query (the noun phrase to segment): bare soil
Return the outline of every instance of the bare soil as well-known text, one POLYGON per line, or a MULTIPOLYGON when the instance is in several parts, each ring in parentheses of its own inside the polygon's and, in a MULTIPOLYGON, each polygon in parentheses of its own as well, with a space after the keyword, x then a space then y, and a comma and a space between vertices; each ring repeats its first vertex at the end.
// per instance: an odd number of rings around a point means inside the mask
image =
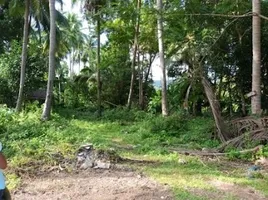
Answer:
POLYGON ((188 191, 197 196, 205 198, 205 199, 214 200, 234 199, 239 200, 267 200, 267 197, 266 197, 258 191, 250 187, 237 185, 238 184, 223 182, 225 181, 215 180, 211 180, 206 183, 216 188, 214 189, 216 190, 206 190, 198 188, 193 188, 188 191))
POLYGON ((217 180, 214 180, 209 182, 209 184, 210 184, 220 191, 231 194, 236 198, 242 200, 267 200, 267 198, 263 195, 261 194, 257 191, 249 187, 243 187, 233 183, 228 183, 221 181, 217 180))
POLYGON ((152 180, 136 172, 123 170, 105 170, 92 169, 88 170, 70 174, 68 173, 48 174, 50 175, 34 178, 30 178, 24 179, 21 186, 18 190, 13 192, 13 199, 18 200, 157 200, 159 199, 170 200, 174 199, 168 188, 159 184, 152 180))

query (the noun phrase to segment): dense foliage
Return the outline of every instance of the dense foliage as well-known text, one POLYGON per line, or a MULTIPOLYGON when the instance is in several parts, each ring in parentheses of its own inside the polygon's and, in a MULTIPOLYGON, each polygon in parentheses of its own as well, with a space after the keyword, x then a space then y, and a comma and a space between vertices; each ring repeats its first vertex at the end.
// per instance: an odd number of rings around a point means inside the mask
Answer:
MULTIPOLYGON (((168 92, 169 111, 174 112, 185 107, 184 103, 186 98, 187 88, 191 85, 187 106, 188 111, 193 114, 201 114, 208 105, 200 80, 197 73, 196 65, 201 61, 206 75, 215 91, 222 108, 222 112, 229 116, 240 116, 250 114, 250 100, 243 97, 251 91, 251 39, 251 15, 239 18, 235 16, 248 13, 251 8, 250 2, 241 0, 234 2, 227 0, 219 2, 193 1, 174 1, 164 2, 164 41, 166 58, 169 76, 174 80, 170 85, 168 92), (231 13, 235 17, 227 17, 231 13)), ((100 35, 107 37, 107 41, 101 45, 100 56, 100 78, 102 106, 107 107, 122 106, 126 105, 131 73, 131 47, 134 41, 135 23, 138 15, 140 15, 140 26, 138 54, 136 61, 136 76, 133 99, 135 106, 143 102, 141 109, 152 110, 152 105, 157 93, 153 91, 151 70, 153 61, 157 56, 156 14, 152 1, 143 1, 139 14, 136 10, 136 1, 116 1, 111 4, 103 0, 103 4, 96 14, 102 17, 100 35), (142 97, 138 94, 141 89, 142 97), (139 103, 139 98, 144 99, 139 103)), ((66 101, 55 101, 67 107, 84 107, 90 105, 97 105, 97 44, 96 28, 90 29, 87 35, 81 31, 82 25, 76 15, 69 15, 65 18, 59 16, 57 40, 57 73, 63 66, 60 61, 68 57, 68 69, 71 76, 62 78, 59 84, 55 82, 55 89, 60 87, 61 98, 66 101), (81 88, 73 92, 72 88, 81 88), (77 69, 82 71, 77 73, 77 69)), ((1 59, 1 71, 8 65, 12 66, 9 73, 2 73, 4 85, 8 80, 9 88, 2 91, 1 96, 13 96, 12 104, 6 99, 1 102, 13 106, 17 96, 18 86, 18 67, 20 63, 20 47, 22 36, 21 16, 14 16, 12 4, 5 4, 1 9, 1 29, 6 31, 1 33, 0 41, 3 58, 12 60, 13 65, 7 60, 1 59), (6 21, 14 24, 9 26, 6 21)), ((40 72, 29 72, 30 65, 42 72, 48 61, 43 58, 48 57, 47 27, 47 22, 41 20, 40 16, 32 12, 33 19, 37 20, 30 34, 29 54, 26 68, 29 73, 36 74, 40 72), (38 54, 40 61, 34 60, 38 54)), ((263 111, 266 111, 266 67, 266 20, 262 20, 262 27, 262 94, 263 111)), ((87 12, 83 12, 90 24, 96 25, 95 17, 87 12)), ((31 87, 36 86, 36 81, 29 75, 25 84, 31 87)), ((267 1, 262 3, 262 13, 266 14, 267 1)), ((46 77, 37 75, 35 78, 42 82, 46 77)), ((38 85, 38 88, 45 88, 45 85, 38 85)), ((22 14, 23 8, 18 8, 22 14)))

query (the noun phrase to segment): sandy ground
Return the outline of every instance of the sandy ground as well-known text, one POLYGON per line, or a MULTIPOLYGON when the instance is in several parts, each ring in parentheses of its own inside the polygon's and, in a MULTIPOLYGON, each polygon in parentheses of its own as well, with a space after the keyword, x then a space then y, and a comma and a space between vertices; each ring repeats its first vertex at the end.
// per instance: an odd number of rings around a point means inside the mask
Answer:
POLYGON ((169 189, 142 175, 132 171, 116 170, 100 170, 92 169, 76 173, 70 174, 62 173, 49 175, 31 179, 24 179, 20 188, 12 194, 14 200, 157 200, 159 199, 170 200, 174 199, 169 189))

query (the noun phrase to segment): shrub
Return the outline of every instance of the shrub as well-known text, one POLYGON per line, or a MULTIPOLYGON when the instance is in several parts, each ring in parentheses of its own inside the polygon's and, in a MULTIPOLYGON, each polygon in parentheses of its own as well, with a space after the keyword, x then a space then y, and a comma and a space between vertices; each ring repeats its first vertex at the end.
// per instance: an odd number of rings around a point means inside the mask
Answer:
POLYGON ((150 131, 153 133, 163 133, 174 136, 178 134, 177 133, 188 130, 187 129, 187 123, 186 119, 179 115, 171 115, 173 116, 165 117, 159 116, 155 118, 151 121, 151 127, 150 131))

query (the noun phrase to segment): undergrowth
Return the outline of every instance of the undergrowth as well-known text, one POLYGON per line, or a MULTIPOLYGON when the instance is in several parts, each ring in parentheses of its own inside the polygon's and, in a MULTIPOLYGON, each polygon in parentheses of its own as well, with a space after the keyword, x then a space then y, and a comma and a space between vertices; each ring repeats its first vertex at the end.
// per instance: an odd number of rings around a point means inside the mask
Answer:
MULTIPOLYGON (((204 164, 202 161, 196 158, 187 158, 187 165, 178 165, 178 155, 170 152, 169 147, 191 148, 200 149, 204 147, 209 148, 218 146, 219 142, 213 137, 214 125, 212 118, 206 117, 193 117, 177 114, 164 118, 160 116, 146 113, 142 111, 128 110, 122 108, 104 111, 102 117, 97 117, 92 110, 77 111, 64 109, 54 111, 51 120, 46 122, 40 121, 41 111, 38 107, 33 106, 25 112, 17 114, 12 110, 4 107, 0 108, 0 140, 4 146, 3 152, 8 159, 10 168, 22 168, 35 162, 39 162, 43 165, 55 165, 57 161, 54 155, 60 155, 64 158, 74 158, 77 150, 80 145, 87 143, 92 143, 95 148, 104 149, 116 149, 121 156, 126 156, 132 158, 152 159, 160 163, 156 166, 148 166, 144 169, 150 175, 163 182, 168 182, 178 196, 183 196, 187 199, 200 199, 194 197, 183 187, 179 185, 183 183, 185 187, 200 187, 206 190, 210 190, 201 186, 207 177, 213 178, 225 176, 217 166, 204 164), (199 177, 199 182, 194 180, 199 177), (179 176, 181 181, 177 182, 179 176)), ((11 182, 11 187, 16 187, 19 179, 13 174, 8 174, 8 178, 11 182)), ((241 183, 253 186, 264 190, 260 184, 255 184, 242 178, 241 183)), ((268 151, 266 147, 260 154, 266 155, 268 151)))

